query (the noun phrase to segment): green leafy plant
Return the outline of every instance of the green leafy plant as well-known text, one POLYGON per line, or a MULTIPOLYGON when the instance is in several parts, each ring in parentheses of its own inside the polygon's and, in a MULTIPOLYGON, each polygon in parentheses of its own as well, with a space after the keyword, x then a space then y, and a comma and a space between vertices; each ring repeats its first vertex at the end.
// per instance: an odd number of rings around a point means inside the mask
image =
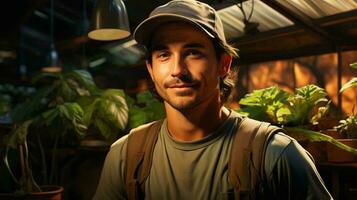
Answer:
POLYGON ((294 94, 289 94, 276 86, 253 91, 252 93, 248 94, 238 102, 241 104, 241 109, 237 111, 254 119, 265 121, 285 128, 289 133, 292 136, 298 140, 323 141, 329 142, 347 151, 357 154, 357 150, 343 144, 329 136, 315 131, 309 130, 308 126, 317 123, 327 114, 330 104, 330 102, 327 98, 327 93, 321 88, 315 85, 308 85, 297 89, 296 89, 294 94))
POLYGON ((288 102, 289 94, 283 90, 276 86, 271 87, 258 90, 254 90, 252 93, 248 94, 238 102, 243 107, 239 112, 249 115, 249 117, 263 121, 268 121, 274 124, 280 124, 284 123, 285 118, 284 116, 290 114, 290 110, 285 106, 288 102))
POLYGON ((112 140, 113 135, 118 136, 118 130, 122 130, 126 126, 128 115, 128 111, 123 91, 110 89, 106 90, 101 90, 97 88, 90 73, 84 70, 74 70, 69 72, 48 74, 44 72, 33 79, 33 83, 40 86, 30 99, 17 106, 11 113, 14 125, 13 131, 5 138, 6 154, 15 147, 20 153, 21 167, 21 178, 17 179, 11 169, 9 164, 8 157, 5 156, 5 163, 14 180, 19 186, 18 193, 25 194, 40 190, 32 175, 33 173, 29 161, 29 155, 36 156, 41 160, 44 178, 43 184, 55 183, 56 159, 56 152, 59 145, 64 143, 68 138, 72 139, 77 138, 77 140, 83 138, 88 132, 88 127, 92 125, 98 128, 101 134, 112 140), (37 144, 39 155, 29 154, 28 142, 30 134, 31 142, 37 144), (51 153, 51 169, 47 171, 48 170, 45 153, 48 149, 51 153))
POLYGON ((352 115, 347 118, 348 119, 340 120, 340 121, 339 125, 335 127, 339 133, 341 133, 345 138, 352 139, 357 139, 357 117, 356 115, 352 115))
POLYGON ((137 94, 135 99, 130 97, 131 96, 127 96, 127 100, 129 108, 129 121, 128 128, 131 129, 136 127, 142 124, 156 120, 161 119, 165 117, 165 113, 163 104, 157 99, 148 91, 144 91, 137 94))
POLYGON ((319 119, 323 117, 323 114, 326 114, 328 106, 325 106, 328 101, 327 94, 325 90, 315 85, 307 85, 296 89, 294 95, 290 95, 288 99, 289 105, 288 103, 288 108, 290 112, 285 122, 286 125, 294 126, 310 124, 317 123, 319 119), (321 110, 317 115, 316 109, 321 110))
POLYGON ((121 135, 125 129, 128 123, 129 112, 125 97, 126 97, 125 93, 121 90, 117 89, 108 89, 106 90, 99 90, 94 94, 88 97, 85 97, 80 100, 80 104, 82 105, 85 112, 84 116, 85 124, 89 127, 93 127, 97 129, 106 140, 110 143, 117 139, 119 135, 121 135))
MULTIPOLYGON (((355 113, 355 107, 357 103, 357 99, 356 97, 352 110, 352 115, 343 120, 340 120, 339 125, 335 127, 337 131, 341 134, 346 138, 351 139, 357 139, 357 116, 355 113)), ((350 88, 353 87, 355 88, 357 85, 357 77, 353 77, 353 78, 342 86, 339 92, 341 93, 350 88)), ((357 63, 352 63, 354 64, 350 64, 350 65, 352 68, 357 69, 357 63)))

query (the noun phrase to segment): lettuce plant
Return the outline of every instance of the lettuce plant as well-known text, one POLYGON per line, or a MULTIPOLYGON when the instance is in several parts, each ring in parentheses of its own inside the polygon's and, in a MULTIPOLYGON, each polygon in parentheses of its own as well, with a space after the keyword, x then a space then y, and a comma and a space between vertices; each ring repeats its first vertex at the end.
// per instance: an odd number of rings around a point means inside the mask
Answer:
POLYGON ((297 88, 293 94, 288 93, 276 86, 253 91, 252 93, 248 94, 239 101, 241 108, 237 111, 254 119, 268 122, 285 128, 291 136, 295 137, 297 140, 324 141, 329 142, 347 151, 357 154, 357 150, 343 144, 329 136, 315 131, 310 130, 306 127, 310 124, 315 124, 327 114, 329 108, 330 102, 327 98, 327 94, 325 90, 315 85, 309 85, 297 88))

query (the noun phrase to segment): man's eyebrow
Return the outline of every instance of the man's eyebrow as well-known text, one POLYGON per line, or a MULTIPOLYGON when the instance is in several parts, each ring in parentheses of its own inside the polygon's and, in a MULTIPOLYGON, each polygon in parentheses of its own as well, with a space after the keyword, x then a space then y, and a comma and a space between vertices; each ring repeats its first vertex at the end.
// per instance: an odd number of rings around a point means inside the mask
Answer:
POLYGON ((168 49, 168 47, 164 45, 160 44, 153 44, 155 45, 151 46, 151 51, 153 52, 154 51, 158 51, 168 49))
POLYGON ((199 43, 189 43, 183 46, 186 48, 206 48, 203 44, 199 43))

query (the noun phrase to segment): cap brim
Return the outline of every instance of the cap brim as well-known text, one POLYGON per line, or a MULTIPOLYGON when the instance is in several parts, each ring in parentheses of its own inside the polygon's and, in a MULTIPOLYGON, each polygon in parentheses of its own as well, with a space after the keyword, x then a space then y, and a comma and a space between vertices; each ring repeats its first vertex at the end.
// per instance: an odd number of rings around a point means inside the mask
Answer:
POLYGON ((155 30, 161 25, 168 22, 186 22, 191 24, 201 30, 205 32, 209 37, 214 38, 216 37, 212 34, 205 28, 200 24, 194 21, 189 18, 179 15, 171 14, 160 14, 148 18, 142 22, 138 25, 134 32, 134 39, 138 42, 136 43, 142 44, 146 46, 148 46, 149 43, 152 36, 153 31, 155 30))

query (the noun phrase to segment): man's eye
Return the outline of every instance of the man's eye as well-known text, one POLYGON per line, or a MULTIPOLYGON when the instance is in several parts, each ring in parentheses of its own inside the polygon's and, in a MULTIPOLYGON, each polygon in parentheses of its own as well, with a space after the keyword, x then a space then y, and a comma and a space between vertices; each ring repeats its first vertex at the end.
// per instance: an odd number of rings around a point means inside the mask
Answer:
POLYGON ((169 53, 167 52, 161 52, 157 53, 156 57, 159 59, 165 59, 169 57, 169 53))
POLYGON ((199 51, 195 50, 191 50, 187 52, 186 54, 187 56, 198 57, 196 58, 201 57, 202 57, 202 53, 199 51))

